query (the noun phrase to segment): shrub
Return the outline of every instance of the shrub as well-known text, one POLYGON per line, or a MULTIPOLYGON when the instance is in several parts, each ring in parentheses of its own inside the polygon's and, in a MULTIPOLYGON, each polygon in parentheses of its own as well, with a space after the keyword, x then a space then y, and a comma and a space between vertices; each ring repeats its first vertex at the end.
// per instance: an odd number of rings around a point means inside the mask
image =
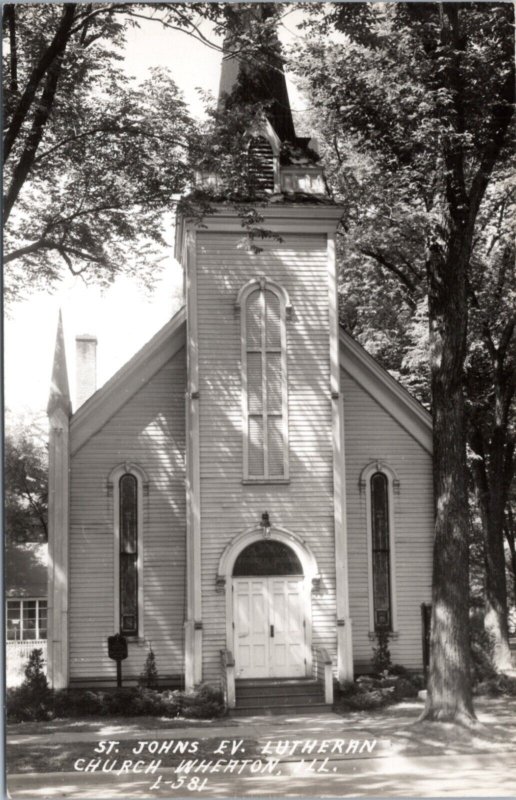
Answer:
POLYGON ((158 689, 158 674, 155 656, 154 652, 151 647, 147 655, 143 670, 139 679, 139 685, 149 689, 158 689))
POLYGON ((52 717, 53 697, 43 670, 43 654, 41 649, 34 649, 31 653, 25 671, 25 677, 21 686, 7 691, 7 714, 9 719, 13 721, 31 721, 46 720, 52 717))
POLYGON ((222 691, 207 684, 202 684, 196 692, 188 693, 183 695, 183 705, 182 712, 184 716, 192 718, 208 718, 221 716, 225 711, 225 705, 222 691))
POLYGON ((376 646, 373 650, 373 654, 371 662, 374 672, 378 673, 382 673, 389 670, 392 665, 391 656, 389 646, 389 641, 391 634, 389 630, 382 629, 375 631, 376 646))

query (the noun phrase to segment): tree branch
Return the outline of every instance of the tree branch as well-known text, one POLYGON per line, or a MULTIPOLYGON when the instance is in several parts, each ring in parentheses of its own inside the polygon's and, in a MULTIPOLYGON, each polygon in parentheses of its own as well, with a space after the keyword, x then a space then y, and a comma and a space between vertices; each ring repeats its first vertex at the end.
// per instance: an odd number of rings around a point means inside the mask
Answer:
POLYGON ((4 224, 8 219, 14 204, 33 165, 37 149, 41 141, 43 134, 54 100, 62 64, 63 53, 60 53, 54 60, 47 73, 41 99, 37 106, 31 130, 20 158, 13 172, 11 183, 4 201, 4 224))
POLYGON ((70 38, 77 4, 73 3, 66 3, 63 8, 63 13, 58 28, 50 45, 45 51, 37 65, 33 69, 25 89, 15 110, 4 140, 4 163, 6 162, 15 143, 25 120, 33 103, 39 84, 57 57, 63 54, 70 38))

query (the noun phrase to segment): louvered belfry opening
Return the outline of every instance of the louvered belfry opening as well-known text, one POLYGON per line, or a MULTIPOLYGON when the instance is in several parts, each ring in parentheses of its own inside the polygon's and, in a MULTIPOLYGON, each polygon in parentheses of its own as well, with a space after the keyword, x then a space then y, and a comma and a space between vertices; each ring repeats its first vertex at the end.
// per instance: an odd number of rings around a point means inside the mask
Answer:
POLYGON ((248 152, 249 176, 250 185, 253 190, 258 193, 272 193, 274 190, 274 157, 271 145, 264 136, 254 136, 250 142, 248 152))

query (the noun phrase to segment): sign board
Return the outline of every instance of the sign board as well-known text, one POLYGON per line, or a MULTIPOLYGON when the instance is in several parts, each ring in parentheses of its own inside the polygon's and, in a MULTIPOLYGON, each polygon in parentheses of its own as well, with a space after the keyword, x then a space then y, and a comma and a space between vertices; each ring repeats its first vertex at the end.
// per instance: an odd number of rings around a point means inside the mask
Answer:
POLYGON ((122 634, 115 634, 115 635, 108 637, 108 654, 110 658, 116 661, 121 661, 126 659, 128 655, 127 639, 122 634))

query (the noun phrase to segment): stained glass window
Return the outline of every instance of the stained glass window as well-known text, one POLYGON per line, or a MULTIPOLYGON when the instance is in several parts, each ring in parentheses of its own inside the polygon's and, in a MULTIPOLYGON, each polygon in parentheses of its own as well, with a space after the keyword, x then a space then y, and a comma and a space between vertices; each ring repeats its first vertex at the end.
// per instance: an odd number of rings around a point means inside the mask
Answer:
POLYGON ((137 480, 134 475, 124 474, 120 479, 119 485, 120 555, 120 632, 125 635, 134 636, 138 634, 138 519, 137 480))
POLYGON ((383 629, 390 630, 392 625, 391 612, 390 561, 389 499, 388 492, 388 480, 385 474, 377 472, 371 476, 371 505, 372 551, 373 598, 375 630, 383 629))
POLYGON ((284 543, 269 539, 263 539, 249 545, 238 556, 232 573, 236 577, 274 576, 303 575, 302 566, 295 552, 284 543))

